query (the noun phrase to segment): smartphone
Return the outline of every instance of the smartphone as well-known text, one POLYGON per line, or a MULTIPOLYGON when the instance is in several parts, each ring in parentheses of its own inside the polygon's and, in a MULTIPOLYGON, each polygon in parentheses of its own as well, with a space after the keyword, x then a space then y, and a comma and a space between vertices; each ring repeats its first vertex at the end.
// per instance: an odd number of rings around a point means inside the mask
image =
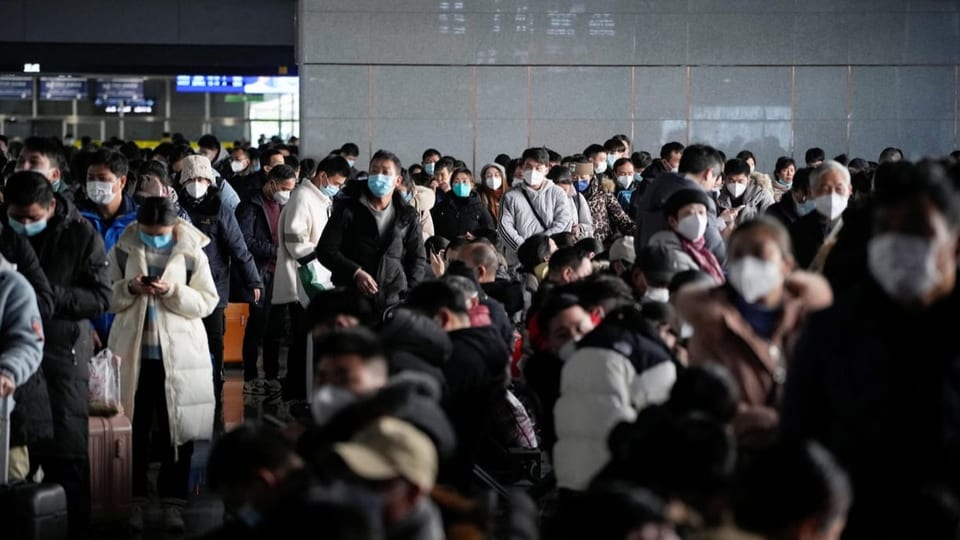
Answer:
POLYGON ((156 275, 151 275, 149 276, 143 276, 141 279, 141 283, 145 285, 151 285, 159 281, 160 277, 156 275))

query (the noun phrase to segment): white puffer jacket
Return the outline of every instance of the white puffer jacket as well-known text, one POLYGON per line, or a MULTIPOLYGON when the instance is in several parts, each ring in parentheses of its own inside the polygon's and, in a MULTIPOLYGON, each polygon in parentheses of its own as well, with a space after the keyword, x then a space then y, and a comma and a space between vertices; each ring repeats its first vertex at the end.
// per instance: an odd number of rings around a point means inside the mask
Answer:
MULTIPOLYGON (((165 392, 171 442, 174 447, 193 440, 209 439, 212 435, 215 402, 212 370, 207 338, 202 318, 211 314, 217 306, 219 297, 203 247, 209 243, 209 239, 189 223, 179 219, 174 231, 176 243, 160 279, 171 284, 170 291, 157 302, 157 313, 165 375, 165 392)), ((134 400, 139 377, 142 335, 148 300, 146 296, 130 294, 128 283, 137 276, 148 274, 144 246, 139 237, 139 225, 135 222, 127 227, 108 256, 113 286, 110 311, 117 313, 108 340, 108 347, 121 358, 121 397, 125 411, 132 421, 135 415, 134 400)))
MULTIPOLYGON (((290 199, 281 212, 278 224, 280 243, 278 251, 273 293, 272 304, 277 305, 299 302, 305 309, 309 303, 309 298, 301 283, 297 270, 299 266, 297 261, 314 254, 319 240, 331 213, 332 199, 308 179, 298 185, 291 194, 290 199)), ((331 272, 314 259, 307 263, 313 268, 314 274, 325 288, 332 288, 331 272)))
POLYGON ((621 421, 631 422, 635 420, 638 412, 649 405, 665 402, 676 379, 676 368, 665 348, 629 330, 620 329, 622 338, 588 335, 584 340, 584 346, 576 351, 564 364, 561 377, 561 394, 554 408, 557 442, 554 447, 554 464, 559 487, 575 490, 585 490, 592 479, 609 460, 607 439, 612 428, 621 421), (591 346, 606 341, 610 346, 591 346))

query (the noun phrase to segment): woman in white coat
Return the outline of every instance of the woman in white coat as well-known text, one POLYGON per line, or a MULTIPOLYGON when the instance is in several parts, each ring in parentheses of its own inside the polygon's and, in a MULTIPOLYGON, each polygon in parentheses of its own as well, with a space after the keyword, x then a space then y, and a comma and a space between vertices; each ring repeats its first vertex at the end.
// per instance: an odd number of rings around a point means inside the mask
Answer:
POLYGON ((218 294, 203 247, 210 240, 191 225, 179 218, 168 198, 146 198, 138 209, 137 222, 127 227, 109 254, 113 285, 111 311, 117 315, 108 340, 110 349, 121 357, 122 402, 133 425, 133 507, 129 524, 135 529, 143 529, 143 512, 147 494, 147 471, 150 455, 152 427, 156 425, 159 438, 152 441, 154 445, 165 448, 158 484, 165 529, 183 530, 181 510, 186 501, 188 480, 194 441, 211 438, 214 416, 213 372, 202 318, 213 312, 218 302, 218 294))

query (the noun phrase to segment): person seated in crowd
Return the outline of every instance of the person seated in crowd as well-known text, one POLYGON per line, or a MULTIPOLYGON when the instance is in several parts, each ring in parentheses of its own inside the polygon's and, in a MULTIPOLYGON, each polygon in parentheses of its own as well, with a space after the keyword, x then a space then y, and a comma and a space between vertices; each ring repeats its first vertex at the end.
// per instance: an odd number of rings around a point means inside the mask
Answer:
POLYGON ((676 296, 678 314, 694 328, 689 345, 689 358, 692 365, 713 362, 726 366, 738 381, 741 402, 734 428, 743 437, 753 432, 768 433, 777 427, 782 390, 795 341, 810 313, 826 308, 833 302, 831 290, 823 277, 796 270, 787 233, 777 221, 762 218, 742 224, 733 234, 730 241, 727 285, 709 289, 689 288, 676 296))
POLYGON ((681 261, 681 270, 699 270, 708 274, 718 283, 723 283, 725 279, 722 267, 715 256, 706 245, 705 233, 708 225, 708 216, 711 200, 703 190, 692 189, 676 191, 663 205, 663 213, 669 229, 657 233, 650 238, 649 245, 666 247, 674 252, 677 259, 681 261))
POLYGON ((783 436, 795 444, 811 438, 823 444, 848 471, 856 494, 844 538, 914 537, 921 502, 931 490, 942 490, 955 501, 958 493, 954 473, 960 469, 957 427, 960 423, 957 342, 952 324, 957 312, 956 274, 960 213, 957 191, 939 166, 909 165, 903 180, 878 191, 873 233, 867 244, 868 262, 866 275, 842 292, 832 308, 813 316, 798 341, 787 376, 781 423, 783 436), (904 358, 920 358, 921 367, 906 369, 904 358), (924 353, 917 357, 919 343, 924 353))
POLYGON ((821 538, 825 540, 839 540, 846 524, 846 517, 853 498, 848 476, 829 451, 816 442, 792 444, 782 442, 758 452, 745 462, 734 478, 734 486, 731 501, 735 523, 741 529, 772 539, 797 540, 809 538, 821 538))
POLYGON ((553 253, 557 251, 557 247, 553 239, 542 234, 534 234, 525 240, 518 251, 520 266, 519 272, 521 281, 524 286, 525 294, 535 294, 541 283, 547 279, 548 268, 548 262, 553 253))
POLYGON ((485 293, 502 305, 507 314, 512 318, 516 317, 524 308, 523 289, 519 281, 507 278, 499 277, 500 267, 506 263, 502 262, 494 246, 484 239, 472 242, 463 247, 457 254, 457 260, 461 261, 476 273, 477 280, 485 293))
POLYGON ((586 278, 592 274, 592 266, 588 255, 576 247, 569 247, 560 249, 549 256, 548 267, 547 281, 556 285, 561 285, 581 280, 586 278))
POLYGON ((764 213, 778 220, 788 229, 799 219, 809 214, 815 210, 815 203, 810 191, 810 176, 813 170, 809 168, 802 168, 796 171, 788 196, 784 196, 777 202, 769 206, 764 213))
POLYGON ((609 273, 622 278, 628 283, 630 277, 628 274, 636 261, 635 242, 633 236, 627 236, 619 238, 612 243, 608 252, 609 266, 609 273))
POLYGON ((431 212, 436 233, 440 236, 449 239, 465 235, 471 231, 483 228, 495 228, 495 224, 489 211, 483 204, 476 190, 472 173, 467 169, 458 169, 453 172, 450 182, 450 192, 434 206, 431 212))
POLYGON ((666 303, 670 301, 670 295, 669 286, 674 276, 683 270, 683 265, 681 259, 676 251, 664 246, 649 245, 640 251, 632 268, 630 284, 633 289, 635 297, 641 304, 651 302, 666 303))
POLYGON ((619 422, 634 420, 638 412, 648 405, 665 402, 676 377, 676 366, 670 353, 653 328, 644 320, 640 311, 633 307, 626 307, 608 314, 599 325, 576 344, 576 351, 565 361, 561 374, 560 395, 554 408, 557 441, 554 447, 554 464, 559 488, 582 491, 608 460, 609 452, 606 441, 611 429, 619 422))
POLYGON ((774 171, 773 184, 773 195, 775 201, 780 201, 783 196, 791 189, 794 176, 797 169, 795 161, 791 158, 786 156, 781 156, 776 162, 774 171))
POLYGON ((810 194, 814 202, 815 210, 792 224, 789 230, 794 249, 794 255, 798 268, 821 271, 830 250, 836 241, 836 236, 843 228, 842 216, 847 207, 851 191, 850 173, 846 167, 829 159, 810 173, 810 194))
POLYGON ((736 220, 738 224, 753 219, 767 210, 774 202, 772 195, 766 191, 751 178, 749 171, 749 166, 745 161, 738 159, 726 161, 723 171, 723 187, 717 199, 717 206, 723 210, 739 208, 736 220))

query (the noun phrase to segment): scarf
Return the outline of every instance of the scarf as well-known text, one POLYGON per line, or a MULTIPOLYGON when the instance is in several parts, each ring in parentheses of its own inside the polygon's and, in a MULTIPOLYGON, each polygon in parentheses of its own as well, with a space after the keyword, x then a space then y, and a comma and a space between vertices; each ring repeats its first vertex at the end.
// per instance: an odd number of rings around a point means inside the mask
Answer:
POLYGON ((491 190, 484 186, 480 191, 481 197, 491 214, 496 223, 499 219, 499 207, 501 198, 504 192, 504 187, 502 184, 499 190, 491 190))
POLYGON ((722 284, 726 281, 721 266, 712 252, 705 247, 705 238, 703 237, 694 242, 690 241, 678 234, 683 248, 686 253, 691 256, 699 268, 715 279, 718 284, 722 284))

